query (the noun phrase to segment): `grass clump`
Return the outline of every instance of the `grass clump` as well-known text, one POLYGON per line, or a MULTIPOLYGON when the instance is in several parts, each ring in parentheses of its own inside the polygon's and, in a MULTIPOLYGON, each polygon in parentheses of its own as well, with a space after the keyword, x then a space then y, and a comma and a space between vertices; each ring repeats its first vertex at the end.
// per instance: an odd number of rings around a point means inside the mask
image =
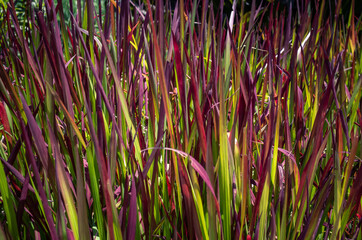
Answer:
POLYGON ((361 16, 354 14, 354 0, 347 8, 340 0, 331 5, 326 1, 296 1, 292 4, 271 1, 259 5, 259 1, 234 2, 230 11, 224 11, 222 0, 216 7, 209 1, 179 1, 173 4, 167 1, 84 1, 52 1, 26 2, 23 13, 17 13, 14 0, 7 3, 1 2, 0 79, 0 237, 11 239, 231 239, 361 239, 361 198, 362 192, 361 143, 361 97, 362 93, 361 16))

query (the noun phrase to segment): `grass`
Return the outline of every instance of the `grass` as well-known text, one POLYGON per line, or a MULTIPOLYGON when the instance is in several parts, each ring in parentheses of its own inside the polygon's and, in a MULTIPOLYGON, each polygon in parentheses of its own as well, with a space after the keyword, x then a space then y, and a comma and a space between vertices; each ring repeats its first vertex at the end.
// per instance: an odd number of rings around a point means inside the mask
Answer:
POLYGON ((246 2, 233 3, 231 12, 223 10, 223 0, 216 8, 211 1, 178 1, 173 8, 168 1, 112 1, 94 3, 69 0, 63 7, 62 1, 25 2, 22 14, 16 10, 14 2, 2 3, 0 27, 0 239, 9 239, 282 239, 361 239, 362 194, 361 135, 362 56, 360 48, 362 32, 361 16, 355 15, 353 0, 346 16, 342 15, 342 0, 332 4, 326 1, 297 1, 299 6, 269 2, 258 5, 258 1, 250 1, 251 9, 246 11, 246 2), (71 16, 66 22, 63 16, 71 16))

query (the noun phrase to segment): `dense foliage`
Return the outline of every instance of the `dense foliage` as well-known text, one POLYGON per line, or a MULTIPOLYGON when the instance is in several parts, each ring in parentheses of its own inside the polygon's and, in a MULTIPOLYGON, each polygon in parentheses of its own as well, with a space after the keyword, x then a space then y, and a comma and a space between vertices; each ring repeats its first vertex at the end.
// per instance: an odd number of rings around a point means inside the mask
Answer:
POLYGON ((361 16, 355 14, 354 1, 347 7, 340 1, 314 1, 263 1, 234 2, 230 11, 223 11, 223 0, 215 7, 211 1, 179 1, 173 5, 168 1, 108 1, 76 0, 24 2, 22 11, 12 1, 1 1, 0 43, 0 239, 273 239, 361 239, 362 153, 361 125, 362 91, 361 16))

